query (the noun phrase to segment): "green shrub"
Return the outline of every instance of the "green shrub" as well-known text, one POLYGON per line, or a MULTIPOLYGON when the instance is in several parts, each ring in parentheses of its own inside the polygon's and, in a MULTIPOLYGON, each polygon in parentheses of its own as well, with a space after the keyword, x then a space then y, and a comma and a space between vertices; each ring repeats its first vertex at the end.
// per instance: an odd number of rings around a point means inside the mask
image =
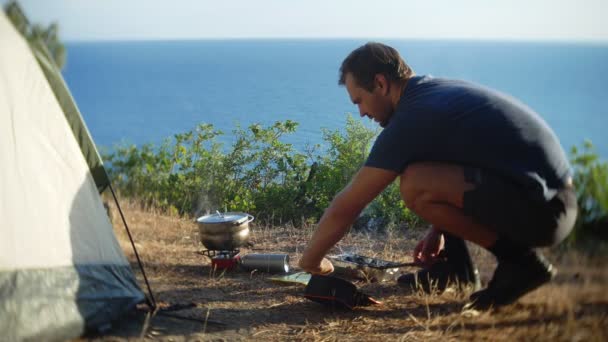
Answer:
POLYGON ((383 223, 389 227, 394 227, 400 224, 406 224, 408 228, 418 227, 423 221, 414 213, 407 208, 401 198, 399 183, 399 178, 390 185, 366 208, 365 213, 374 218, 382 218, 383 223))
POLYGON ((116 147, 113 153, 103 156, 109 164, 109 174, 122 195, 140 199, 145 205, 167 209, 176 209, 182 214, 198 200, 199 188, 204 187, 208 189, 206 193, 208 197, 215 198, 219 195, 218 187, 225 181, 216 175, 222 160, 221 145, 214 142, 214 138, 222 133, 203 123, 190 132, 176 135, 173 140, 166 139, 158 149, 149 143, 138 148, 133 145, 116 147), (213 181, 217 177, 217 182, 213 181))
POLYGON ((374 138, 377 132, 368 129, 360 122, 348 115, 346 128, 344 133, 338 130, 332 131, 323 128, 323 138, 327 145, 327 151, 321 156, 316 157, 315 170, 306 188, 306 193, 311 201, 313 200, 318 211, 322 212, 328 206, 335 195, 346 186, 353 176, 363 164, 370 149, 374 138))
MULTIPOLYGON (((215 211, 244 211, 254 214, 260 221, 273 224, 291 222, 298 225, 304 222, 314 223, 318 220, 333 198, 350 180, 365 161, 378 130, 369 130, 359 121, 349 116, 344 132, 323 130, 326 151, 320 155, 318 144, 304 153, 296 151, 291 144, 282 142, 281 138, 296 131, 298 123, 288 120, 265 127, 256 123, 245 129, 237 127, 233 130, 234 143, 227 149, 215 139, 223 134, 209 124, 200 124, 192 131, 175 135, 172 139, 167 139, 158 147, 148 144, 139 147, 124 145, 116 147, 112 153, 104 154, 112 180, 123 196, 139 199, 143 205, 156 207, 172 212, 192 216, 215 211)), ((581 151, 576 147, 572 148, 571 155, 579 212, 575 228, 568 241, 573 242, 587 236, 608 238, 608 164, 600 161, 590 142, 585 142, 581 151)), ((405 223, 415 227, 421 220, 405 207, 401 199, 398 183, 396 180, 365 209, 364 214, 367 218, 381 218, 383 226, 405 223)))
MULTIPOLYGON (((245 129, 237 127, 233 130, 234 143, 227 150, 215 139, 224 133, 207 124, 200 124, 193 131, 177 134, 157 148, 150 144, 139 147, 122 145, 115 147, 113 152, 104 154, 112 180, 123 196, 139 199, 143 205, 156 207, 183 215, 196 215, 217 210, 226 211, 243 211, 251 213, 261 221, 269 223, 282 223, 291 222, 297 225, 303 222, 316 222, 335 196, 348 182, 365 161, 377 131, 366 128, 363 124, 349 116, 345 131, 323 130, 327 151, 322 156, 317 152, 320 146, 316 145, 305 153, 297 152, 292 145, 281 141, 282 136, 295 132, 298 124, 289 120, 264 127, 256 123, 245 129)), ((414 222, 417 218, 406 209, 401 201, 397 184, 393 184, 364 211, 369 217, 383 217, 386 223, 398 223, 404 220, 414 222)))
MULTIPOLYGON (((295 152, 290 144, 282 143, 279 139, 283 134, 295 131, 297 123, 289 121, 279 122, 267 128, 256 125, 251 125, 247 131, 237 127, 233 132, 236 139, 230 150, 224 154, 222 145, 215 140, 223 132, 215 130, 211 124, 202 124, 196 127, 194 131, 175 135, 173 140, 168 139, 157 149, 148 144, 138 148, 134 146, 117 146, 114 152, 104 156, 109 165, 109 173, 123 196, 139 198, 144 204, 165 209, 176 208, 180 214, 194 215, 215 210, 230 211, 234 210, 255 212, 258 204, 270 201, 274 204, 282 204, 277 198, 289 198, 306 170, 303 155, 295 152), (273 191, 269 189, 281 185, 273 191)), ((279 217, 285 208, 279 205, 272 208, 279 217)))
POLYGON ((574 172, 574 183, 577 194, 577 200, 579 207, 578 217, 573 232, 569 238, 569 242, 575 242, 590 237, 608 240, 608 164, 600 160, 593 147, 591 141, 585 141, 581 151, 575 145, 571 151, 571 162, 574 172))

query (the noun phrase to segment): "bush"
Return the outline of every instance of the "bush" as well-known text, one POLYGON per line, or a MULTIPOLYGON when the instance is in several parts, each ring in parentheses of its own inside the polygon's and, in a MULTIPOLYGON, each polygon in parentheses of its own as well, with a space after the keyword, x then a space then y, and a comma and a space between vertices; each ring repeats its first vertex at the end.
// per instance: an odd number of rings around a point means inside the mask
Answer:
POLYGON ((576 242, 590 237, 608 240, 608 164, 601 161, 595 151, 591 142, 585 141, 581 151, 576 146, 571 149, 571 162, 574 172, 574 183, 577 194, 577 200, 579 207, 579 211, 575 227, 569 238, 569 242, 576 242))
MULTIPOLYGON (((316 222, 338 192, 345 186, 365 161, 377 132, 366 128, 363 124, 349 116, 344 132, 324 130, 323 137, 327 147, 322 155, 318 153, 320 146, 315 146, 304 153, 296 151, 291 144, 282 142, 281 138, 296 131, 298 124, 290 120, 280 121, 266 127, 256 124, 244 129, 237 127, 233 130, 234 143, 227 149, 215 139, 223 133, 209 124, 200 124, 192 131, 175 135, 172 139, 166 139, 158 148, 148 144, 138 147, 125 145, 116 147, 112 153, 104 154, 111 179, 123 196, 139 199, 142 204, 189 216, 197 216, 207 212, 224 211, 243 211, 253 214, 260 221, 272 224, 291 222, 296 225, 316 222)), ((588 236, 608 238, 608 164, 600 161, 590 142, 585 142, 581 152, 577 147, 572 148, 571 155, 579 212, 575 228, 568 241, 573 242, 588 236)), ((396 180, 363 211, 366 219, 379 218, 383 227, 404 223, 415 227, 421 220, 405 207, 396 180)))
MULTIPOLYGON (((273 224, 290 222, 297 225, 306 222, 316 222, 335 196, 349 181, 365 160, 377 131, 368 129, 358 121, 348 116, 345 132, 324 130, 324 139, 327 144, 327 151, 322 155, 318 154, 319 144, 304 153, 296 151, 292 145, 281 141, 282 136, 295 132, 298 124, 292 121, 277 122, 267 127, 257 124, 252 125, 245 129, 238 127, 233 131, 234 143, 227 149, 215 139, 223 133, 206 124, 200 124, 192 131, 176 135, 171 139, 167 139, 157 148, 150 144, 139 147, 122 145, 115 147, 114 152, 104 154, 111 179, 123 196, 139 199, 143 205, 156 207, 183 215, 196 216, 217 210, 226 211, 243 211, 255 215, 260 221, 273 224)), ((417 220, 402 204, 397 184, 393 184, 367 208, 366 215, 373 217, 383 217, 387 223, 397 223, 403 220, 417 220)))

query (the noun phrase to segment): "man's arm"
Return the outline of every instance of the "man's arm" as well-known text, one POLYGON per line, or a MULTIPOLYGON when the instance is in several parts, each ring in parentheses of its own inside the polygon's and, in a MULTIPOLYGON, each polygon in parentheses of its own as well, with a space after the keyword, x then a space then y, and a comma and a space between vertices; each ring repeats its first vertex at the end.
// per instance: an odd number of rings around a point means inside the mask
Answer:
POLYGON ((398 173, 388 170, 370 167, 362 167, 347 186, 334 198, 330 206, 324 213, 315 232, 312 237, 300 261, 300 267, 307 272, 316 273, 322 273, 327 270, 321 270, 321 262, 323 258, 327 253, 346 233, 348 229, 365 207, 383 190, 397 177, 398 173))

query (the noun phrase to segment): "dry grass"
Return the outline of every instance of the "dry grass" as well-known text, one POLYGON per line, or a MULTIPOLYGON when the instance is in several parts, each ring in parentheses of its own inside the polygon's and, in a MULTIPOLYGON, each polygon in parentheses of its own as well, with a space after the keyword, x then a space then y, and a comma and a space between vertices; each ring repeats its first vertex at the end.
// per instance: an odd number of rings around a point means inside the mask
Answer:
MULTIPOLYGON (((191 303, 195 307, 177 312, 188 317, 225 323, 222 326, 157 317, 152 319, 147 330, 141 336, 143 321, 134 317, 98 340, 148 339, 173 341, 222 340, 258 340, 347 341, 390 340, 403 341, 496 340, 608 341, 608 305, 606 256, 587 257, 574 251, 558 254, 548 250, 549 258, 557 264, 560 274, 554 282, 527 295, 517 303, 494 312, 461 312, 468 294, 449 290, 442 294, 408 293, 391 282, 356 284, 384 304, 350 311, 331 311, 302 297, 303 287, 296 285, 279 285, 268 280, 265 274, 234 271, 214 273, 207 258, 195 253, 202 249, 195 222, 148 211, 143 211, 132 205, 123 204, 129 224, 157 301, 162 305, 191 303)), ((410 254, 421 233, 391 234, 378 237, 352 233, 336 247, 336 252, 344 250, 395 261, 410 261, 410 254)), ((291 227, 264 227, 253 225, 252 238, 256 251, 289 253, 292 267, 296 265, 314 227, 298 229, 291 227)), ((494 269, 493 258, 479 248, 472 249, 482 275, 482 282, 486 283, 494 269)), ((116 209, 112 213, 118 239, 129 259, 135 261, 134 256, 116 209)), ((140 272, 136 271, 142 285, 140 272)))

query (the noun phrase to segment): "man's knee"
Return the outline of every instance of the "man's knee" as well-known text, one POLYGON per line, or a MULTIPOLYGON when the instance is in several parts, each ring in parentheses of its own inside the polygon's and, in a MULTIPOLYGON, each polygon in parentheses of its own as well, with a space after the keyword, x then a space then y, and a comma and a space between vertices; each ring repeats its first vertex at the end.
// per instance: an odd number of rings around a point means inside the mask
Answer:
POLYGON ((424 191, 424 187, 421 182, 420 175, 423 169, 417 164, 413 164, 406 168, 404 172, 400 176, 400 190, 401 196, 406 206, 412 211, 416 212, 415 207, 417 206, 417 202, 423 193, 424 191))

